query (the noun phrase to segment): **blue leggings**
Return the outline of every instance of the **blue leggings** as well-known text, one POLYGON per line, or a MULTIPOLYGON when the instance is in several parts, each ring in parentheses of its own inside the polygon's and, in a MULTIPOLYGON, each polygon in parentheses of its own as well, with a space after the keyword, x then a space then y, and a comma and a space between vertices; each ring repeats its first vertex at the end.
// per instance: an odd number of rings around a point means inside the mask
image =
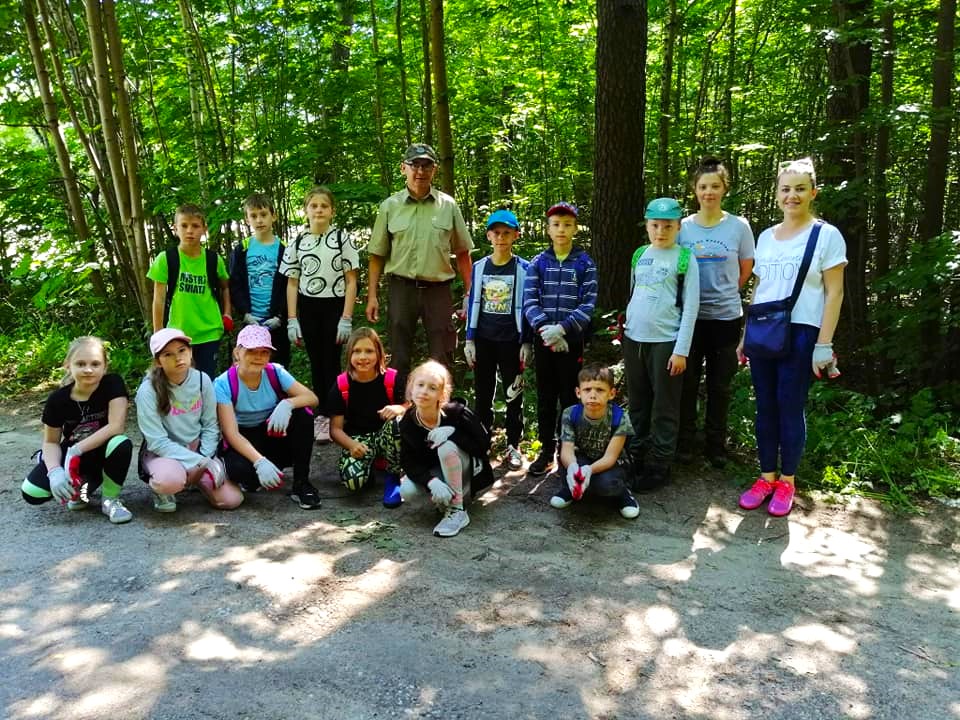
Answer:
POLYGON ((780 359, 751 359, 750 365, 756 400, 755 431, 761 472, 768 473, 776 472, 779 458, 781 475, 795 476, 805 446, 806 430, 804 410, 812 375, 812 353, 820 328, 802 324, 791 324, 791 346, 789 355, 780 359))

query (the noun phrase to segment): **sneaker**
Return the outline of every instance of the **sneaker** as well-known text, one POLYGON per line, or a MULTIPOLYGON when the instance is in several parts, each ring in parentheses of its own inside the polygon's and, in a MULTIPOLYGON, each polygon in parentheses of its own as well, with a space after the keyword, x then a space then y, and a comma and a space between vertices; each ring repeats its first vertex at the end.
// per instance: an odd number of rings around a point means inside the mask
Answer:
POLYGON ((569 506, 573 501, 571 492, 565 480, 561 480, 559 489, 555 495, 550 500, 550 505, 557 509, 563 509, 569 506))
POLYGON ((620 499, 620 513, 623 518, 628 519, 635 519, 639 514, 639 504, 635 498, 628 489, 624 489, 620 499))
POLYGON ((434 535, 438 537, 451 537, 455 536, 462 530, 468 526, 470 521, 469 516, 465 510, 461 508, 449 507, 444 516, 434 529, 434 535))
POLYGON ((789 514, 792 508, 795 494, 795 486, 786 482, 776 481, 773 496, 768 505, 768 511, 770 515, 780 517, 789 514))
POLYGON ((314 431, 316 444, 323 445, 330 443, 330 422, 328 417, 323 415, 319 415, 315 418, 314 425, 314 431))
POLYGON ((289 496, 294 502, 298 503, 300 508, 309 510, 321 508, 321 500, 315 488, 307 481, 293 485, 293 489, 289 492, 289 496))
POLYGON ((747 510, 752 510, 758 507, 774 492, 776 481, 772 483, 767 481, 761 475, 748 490, 740 496, 739 503, 740 507, 747 510))
POLYGON ((124 505, 120 497, 114 498, 103 498, 101 504, 101 511, 108 517, 110 522, 114 524, 122 524, 128 522, 133 519, 133 515, 124 505))
POLYGON ((383 503, 384 507, 391 509, 399 507, 403 502, 400 490, 400 482, 398 477, 392 473, 388 473, 385 477, 384 491, 383 496, 383 503))
POLYGON ((512 445, 508 445, 507 449, 504 456, 504 460, 511 470, 517 470, 522 468, 523 464, 523 457, 519 450, 512 445))
POLYGON ((710 465, 717 470, 723 470, 726 466, 728 460, 726 450, 719 448, 711 450, 706 453, 706 457, 710 465))
POLYGON ((67 509, 71 511, 77 511, 86 509, 89 504, 88 487, 87 483, 83 483, 80 488, 78 497, 75 499, 69 500, 66 504, 67 509))
POLYGON ((155 511, 163 513, 170 513, 175 512, 177 508, 176 495, 168 494, 169 495, 154 493, 154 507, 155 511))
POLYGON ((538 456, 529 466, 528 473, 532 475, 539 476, 553 470, 555 465, 554 457, 555 451, 552 449, 543 449, 538 456))

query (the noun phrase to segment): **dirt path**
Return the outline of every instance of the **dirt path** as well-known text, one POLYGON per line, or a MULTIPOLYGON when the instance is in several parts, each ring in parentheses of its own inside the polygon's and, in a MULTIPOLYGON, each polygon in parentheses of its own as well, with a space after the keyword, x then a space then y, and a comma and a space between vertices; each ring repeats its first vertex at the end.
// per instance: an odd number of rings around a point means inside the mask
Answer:
POLYGON ((325 505, 317 512, 303 512, 281 495, 254 495, 233 514, 210 511, 197 493, 187 495, 174 515, 155 514, 146 488, 132 476, 124 495, 136 516, 131 525, 112 527, 96 508, 73 513, 48 505, 37 509, 22 502, 18 488, 38 439, 39 406, 31 402, 21 415, 0 416, 3 481, 0 485, 0 659, 0 717, 13 720, 111 718, 255 718, 259 720, 313 718, 551 718, 876 718, 960 719, 960 511, 931 506, 926 517, 895 515, 868 501, 836 506, 806 496, 788 520, 736 510, 737 486, 714 473, 692 474, 657 494, 641 497, 641 516, 632 522, 601 506, 555 511, 547 504, 552 485, 508 475, 471 507, 471 526, 455 540, 434 539, 430 531, 436 519, 427 509, 384 510, 375 491, 347 498, 335 481, 332 449, 318 450, 314 471, 325 505))

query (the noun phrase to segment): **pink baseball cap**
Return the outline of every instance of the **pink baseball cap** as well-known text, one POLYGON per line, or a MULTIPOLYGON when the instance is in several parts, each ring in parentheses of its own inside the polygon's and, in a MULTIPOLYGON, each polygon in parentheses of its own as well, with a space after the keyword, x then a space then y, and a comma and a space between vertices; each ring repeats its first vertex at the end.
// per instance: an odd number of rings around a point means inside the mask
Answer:
POLYGON ((149 346, 152 355, 156 357, 171 341, 180 340, 190 345, 192 341, 182 330, 168 327, 156 332, 150 337, 149 346))
POLYGON ((271 337, 268 328, 258 325, 248 325, 239 332, 237 339, 237 346, 247 349, 264 348, 268 348, 272 350, 276 350, 271 341, 271 337))

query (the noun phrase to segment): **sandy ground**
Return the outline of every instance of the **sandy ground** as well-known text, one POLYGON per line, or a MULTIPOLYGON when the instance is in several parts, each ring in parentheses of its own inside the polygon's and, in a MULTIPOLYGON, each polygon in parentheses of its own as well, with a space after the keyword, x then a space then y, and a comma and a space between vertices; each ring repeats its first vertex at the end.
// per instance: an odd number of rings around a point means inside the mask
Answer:
POLYGON ((111 526, 95 507, 72 513, 51 504, 31 508, 20 499, 19 485, 38 442, 40 405, 32 401, 16 415, 0 415, 0 449, 3 461, 0 585, 0 716, 11 719, 338 718, 711 718, 912 718, 936 720, 960 719, 960 511, 930 506, 924 516, 895 514, 867 500, 840 505, 805 496, 787 520, 737 510, 738 484, 712 471, 698 468, 658 493, 641 497, 641 516, 630 522, 604 506, 581 506, 558 512, 547 505, 554 483, 508 474, 470 507, 472 524, 460 537, 443 541, 430 535, 436 516, 426 507, 383 510, 378 489, 350 498, 335 481, 334 449, 318 449, 313 474, 325 503, 320 511, 303 512, 281 494, 254 494, 237 512, 213 512, 197 493, 186 494, 173 516, 153 513, 148 490, 132 473, 123 496, 137 517, 126 526, 111 526))

